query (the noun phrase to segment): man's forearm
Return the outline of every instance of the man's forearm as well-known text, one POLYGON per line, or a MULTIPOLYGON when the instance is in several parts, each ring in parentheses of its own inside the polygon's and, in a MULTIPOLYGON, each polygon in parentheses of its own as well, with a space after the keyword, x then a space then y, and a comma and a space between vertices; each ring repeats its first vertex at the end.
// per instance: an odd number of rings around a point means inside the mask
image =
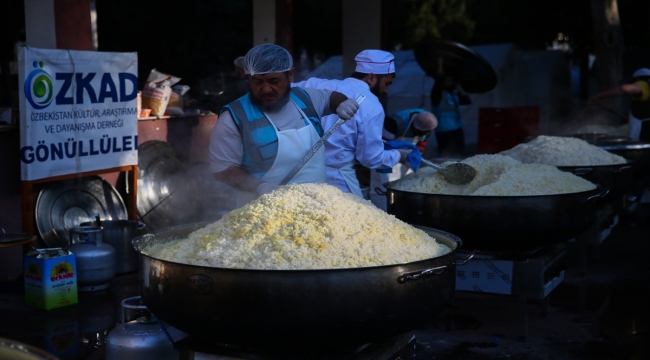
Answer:
POLYGON ((331 113, 336 113, 336 110, 339 105, 344 101, 348 99, 348 97, 343 94, 333 90, 330 96, 330 108, 331 113))
POLYGON ((597 101, 605 98, 617 96, 625 94, 625 90, 624 92, 622 85, 617 87, 611 88, 596 94, 589 100, 593 101, 597 101))
POLYGON ((237 189, 249 192, 256 193, 258 187, 262 182, 244 170, 238 167, 234 166, 227 167, 227 169, 217 173, 213 173, 213 177, 217 180, 225 183, 237 189))

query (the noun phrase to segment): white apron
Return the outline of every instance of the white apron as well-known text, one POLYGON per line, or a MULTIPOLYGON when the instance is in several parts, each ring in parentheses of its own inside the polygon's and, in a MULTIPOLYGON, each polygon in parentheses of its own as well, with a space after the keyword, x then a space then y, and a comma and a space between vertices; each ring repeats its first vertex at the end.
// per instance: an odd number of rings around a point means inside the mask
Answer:
POLYGON ((338 169, 339 172, 342 177, 350 190, 351 193, 359 197, 363 198, 363 196, 358 179, 357 179, 355 170, 354 169, 353 162, 351 162, 338 169))
MULTIPOLYGON (((267 183, 278 184, 307 153, 320 138, 315 128, 310 124, 298 129, 292 129, 279 131, 277 127, 269 116, 265 112, 264 114, 272 124, 278 139, 278 150, 275 161, 270 169, 260 180, 267 183)), ((325 165, 325 158, 324 147, 321 147, 293 178, 288 183, 306 183, 311 182, 320 183, 324 183, 326 170, 325 165)), ((238 191, 237 196, 237 207, 242 207, 259 196, 255 193, 242 191, 238 191)), ((299 111, 303 119, 309 120, 302 110, 291 99, 291 102, 299 111)))

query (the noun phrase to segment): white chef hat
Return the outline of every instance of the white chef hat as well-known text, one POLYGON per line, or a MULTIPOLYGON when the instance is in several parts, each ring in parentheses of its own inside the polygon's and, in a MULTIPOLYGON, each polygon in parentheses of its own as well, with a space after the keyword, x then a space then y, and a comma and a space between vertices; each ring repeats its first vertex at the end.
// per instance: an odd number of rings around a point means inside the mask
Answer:
POLYGON ((287 50, 280 46, 267 43, 265 44, 258 45, 249 50, 245 56, 244 63, 244 70, 246 74, 254 75, 259 74, 265 74, 275 72, 284 72, 288 71, 293 67, 293 63, 291 55, 287 50))
POLYGON ((640 77, 650 76, 650 69, 646 68, 639 68, 641 69, 637 69, 633 74, 633 78, 640 77))
POLYGON ((356 55, 355 60, 357 64, 355 71, 366 74, 390 74, 395 73, 394 56, 388 52, 380 50, 374 50, 365 50, 356 55))

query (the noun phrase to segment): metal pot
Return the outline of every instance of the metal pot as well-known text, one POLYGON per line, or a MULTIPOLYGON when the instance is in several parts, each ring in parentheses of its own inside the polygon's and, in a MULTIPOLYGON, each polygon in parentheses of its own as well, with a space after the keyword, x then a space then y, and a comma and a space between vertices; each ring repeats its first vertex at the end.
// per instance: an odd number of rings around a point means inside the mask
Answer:
POLYGON ((650 143, 647 143, 633 140, 627 137, 618 136, 603 134, 573 134, 572 137, 579 138, 595 146, 628 159, 633 165, 633 171, 636 178, 641 178, 650 175, 650 143))
POLYGON ((596 220, 596 200, 604 197, 609 192, 600 188, 584 192, 537 196, 474 196, 431 194, 404 191, 391 188, 394 183, 386 183, 387 195, 387 212, 408 223, 436 228, 456 234, 463 239, 465 248, 481 250, 525 250, 566 241, 586 231, 596 220))
POLYGON ((590 166, 558 166, 558 169, 566 172, 570 172, 610 191, 602 200, 606 202, 612 201, 618 199, 632 189, 634 183, 633 164, 629 162, 625 164, 590 166))
POLYGON ((207 223, 178 226, 135 238, 133 242, 134 248, 140 252, 140 288, 143 301, 154 314, 167 323, 189 334, 218 343, 267 348, 287 346, 320 349, 362 344, 387 338, 410 330, 430 320, 450 304, 455 290, 455 278, 456 254, 462 245, 461 239, 453 235, 436 229, 421 228, 433 237, 453 249, 450 253, 435 258, 403 264, 360 268, 316 270, 249 270, 218 268, 188 265, 155 259, 141 252, 148 245, 185 237, 207 223))
POLYGON ((81 226, 70 229, 70 237, 71 245, 67 248, 70 252, 74 253, 76 258, 78 291, 95 291, 107 289, 110 285, 110 281, 115 277, 116 252, 112 246, 102 242, 102 228, 95 226, 81 226))
MULTIPOLYGON (((116 251, 116 274, 129 273, 138 270, 138 254, 133 248, 131 244, 132 239, 139 235, 139 231, 145 228, 144 224, 138 221, 126 220, 102 220, 100 223, 103 229, 103 241, 107 244, 111 245, 116 251)), ((80 226, 98 226, 97 221, 80 223, 80 226)))
POLYGON ((633 170, 635 178, 641 178, 650 176, 650 143, 639 142, 626 139, 627 140, 609 141, 599 141, 592 144, 595 146, 621 156, 629 160, 633 163, 633 170))
POLYGON ((575 133, 570 135, 570 137, 578 138, 592 144, 599 141, 603 141, 614 140, 614 141, 621 140, 630 140, 629 138, 616 135, 601 133, 575 133))

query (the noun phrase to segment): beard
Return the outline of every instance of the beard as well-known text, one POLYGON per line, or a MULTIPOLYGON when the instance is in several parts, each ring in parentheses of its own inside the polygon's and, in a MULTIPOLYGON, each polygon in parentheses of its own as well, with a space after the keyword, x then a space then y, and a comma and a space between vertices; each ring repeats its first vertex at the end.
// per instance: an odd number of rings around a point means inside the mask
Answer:
POLYGON ((370 88, 371 93, 375 95, 378 99, 384 110, 386 109, 387 105, 387 92, 381 92, 378 81, 374 86, 370 88))
POLYGON ((258 107, 261 111, 266 112, 272 112, 270 113, 276 112, 280 110, 289 102, 290 98, 290 93, 291 87, 288 82, 285 93, 274 102, 269 104, 265 103, 251 93, 250 97, 252 104, 258 107))

